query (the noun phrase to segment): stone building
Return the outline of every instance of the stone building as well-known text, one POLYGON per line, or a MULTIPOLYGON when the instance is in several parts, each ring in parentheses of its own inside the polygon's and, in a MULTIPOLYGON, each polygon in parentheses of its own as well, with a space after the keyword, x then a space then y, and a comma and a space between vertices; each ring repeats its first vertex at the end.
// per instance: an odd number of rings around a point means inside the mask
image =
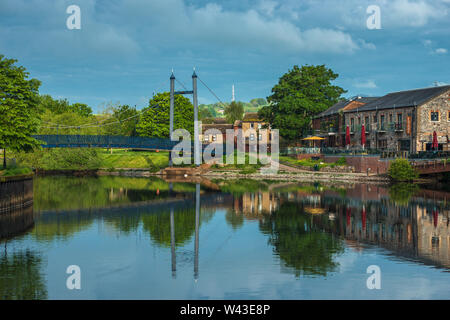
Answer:
POLYGON ((343 112, 346 111, 361 107, 367 103, 377 99, 377 97, 361 97, 359 96, 352 99, 340 101, 328 109, 324 111, 315 117, 312 122, 315 133, 326 138, 324 144, 329 147, 341 147, 345 146, 345 132, 343 112))
POLYGON ((450 132, 450 85, 410 90, 390 93, 356 108, 348 109, 343 111, 344 119, 344 138, 345 136, 345 127, 349 125, 351 136, 351 145, 355 147, 361 146, 361 130, 364 123, 366 136, 366 148, 377 149, 385 151, 407 151, 411 153, 430 150, 433 138, 433 132, 437 133, 439 150, 450 150, 449 136, 450 132))

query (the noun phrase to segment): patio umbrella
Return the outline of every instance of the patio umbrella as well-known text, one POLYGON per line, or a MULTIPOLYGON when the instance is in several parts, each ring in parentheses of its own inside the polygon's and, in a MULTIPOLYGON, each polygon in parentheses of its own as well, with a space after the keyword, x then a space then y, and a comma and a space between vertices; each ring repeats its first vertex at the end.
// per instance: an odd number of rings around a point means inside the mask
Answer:
POLYGON ((366 141, 365 128, 364 123, 361 128, 361 144, 363 149, 363 151, 366 143, 366 141))
POLYGON ((347 124, 346 130, 345 143, 347 147, 350 145, 350 130, 348 125, 347 124))
POLYGON ((352 209, 348 208, 346 210, 346 222, 347 226, 349 226, 351 221, 351 210, 352 209))
POLYGON ((435 150, 439 149, 438 148, 438 145, 437 134, 435 130, 433 133, 432 149, 435 150))
POLYGON ((363 206, 362 213, 362 226, 363 230, 365 230, 366 224, 366 213, 365 206, 363 206))

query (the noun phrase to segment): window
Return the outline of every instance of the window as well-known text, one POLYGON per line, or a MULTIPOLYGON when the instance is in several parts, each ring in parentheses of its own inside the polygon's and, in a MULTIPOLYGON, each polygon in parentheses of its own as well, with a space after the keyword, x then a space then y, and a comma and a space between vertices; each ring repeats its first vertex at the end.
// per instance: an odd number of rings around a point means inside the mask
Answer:
POLYGON ((369 118, 370 120, 369 116, 366 116, 365 119, 365 124, 367 128, 369 125, 369 118))
POLYGON ((258 140, 260 140, 261 142, 262 138, 262 134, 259 134, 258 136, 258 140))
POLYGON ((250 123, 250 128, 254 129, 252 128, 254 128, 254 123, 250 123))
POLYGON ((258 129, 261 129, 262 128, 262 124, 260 123, 258 123, 258 129))
POLYGON ((431 121, 439 121, 439 111, 431 111, 430 117, 431 121))
POLYGON ((254 134, 250 134, 250 140, 253 141, 255 137, 254 138, 254 134))
POLYGON ((361 117, 358 117, 358 125, 361 125, 361 117))
POLYGON ((399 113, 397 115, 397 123, 400 124, 402 123, 402 115, 403 114, 399 113))
POLYGON ((217 135, 212 135, 212 141, 216 141, 217 139, 217 135))
POLYGON ((450 121, 450 111, 448 111, 448 115, 447 120, 450 121))
POLYGON ((351 118, 351 131, 354 132, 354 118, 351 118))
POLYGON ((387 140, 379 140, 378 143, 378 147, 379 149, 383 149, 387 148, 387 140))
POLYGON ((373 117, 373 122, 376 123, 377 123, 377 117, 375 114, 373 117))
POLYGON ((209 136, 208 135, 204 135, 204 141, 209 141, 209 136))
POLYGON ((393 115, 391 114, 389 114, 389 122, 392 123, 393 121, 393 115))

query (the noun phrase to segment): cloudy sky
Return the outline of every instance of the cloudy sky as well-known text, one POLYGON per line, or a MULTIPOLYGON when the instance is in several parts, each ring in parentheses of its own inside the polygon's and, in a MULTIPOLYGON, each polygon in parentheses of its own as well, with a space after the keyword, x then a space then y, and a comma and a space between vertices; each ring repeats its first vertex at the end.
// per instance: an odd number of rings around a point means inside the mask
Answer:
MULTIPOLYGON (((231 85, 235 83, 237 99, 247 101, 256 97, 267 97, 280 76, 295 65, 314 64, 325 64, 340 75, 336 83, 349 91, 345 96, 364 95, 381 95, 391 91, 432 86, 436 81, 440 84, 450 84, 450 0, 230 0, 224 1, 180 0, 0 0, 0 54, 16 59, 35 77, 42 81, 41 92, 71 101, 88 103, 95 109, 103 103, 111 101, 144 107, 154 92, 168 90, 170 72, 173 67, 177 79, 187 86, 191 85, 192 68, 196 67, 199 77, 224 101, 231 100, 231 85), (78 5, 81 10, 81 30, 69 30, 66 25, 67 9, 71 5, 78 5), (381 29, 368 29, 366 21, 370 15, 366 10, 372 4, 380 7, 381 29)), ((218 101, 206 88, 199 84, 199 99, 201 103, 212 103, 218 101)))

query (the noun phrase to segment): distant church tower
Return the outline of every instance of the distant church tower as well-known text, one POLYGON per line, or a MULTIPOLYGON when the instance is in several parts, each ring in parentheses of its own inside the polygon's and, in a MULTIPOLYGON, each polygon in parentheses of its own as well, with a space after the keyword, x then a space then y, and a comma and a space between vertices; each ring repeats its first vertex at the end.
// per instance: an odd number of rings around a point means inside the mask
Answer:
POLYGON ((235 92, 234 83, 232 86, 232 100, 230 101, 234 102, 235 100, 235 92))

